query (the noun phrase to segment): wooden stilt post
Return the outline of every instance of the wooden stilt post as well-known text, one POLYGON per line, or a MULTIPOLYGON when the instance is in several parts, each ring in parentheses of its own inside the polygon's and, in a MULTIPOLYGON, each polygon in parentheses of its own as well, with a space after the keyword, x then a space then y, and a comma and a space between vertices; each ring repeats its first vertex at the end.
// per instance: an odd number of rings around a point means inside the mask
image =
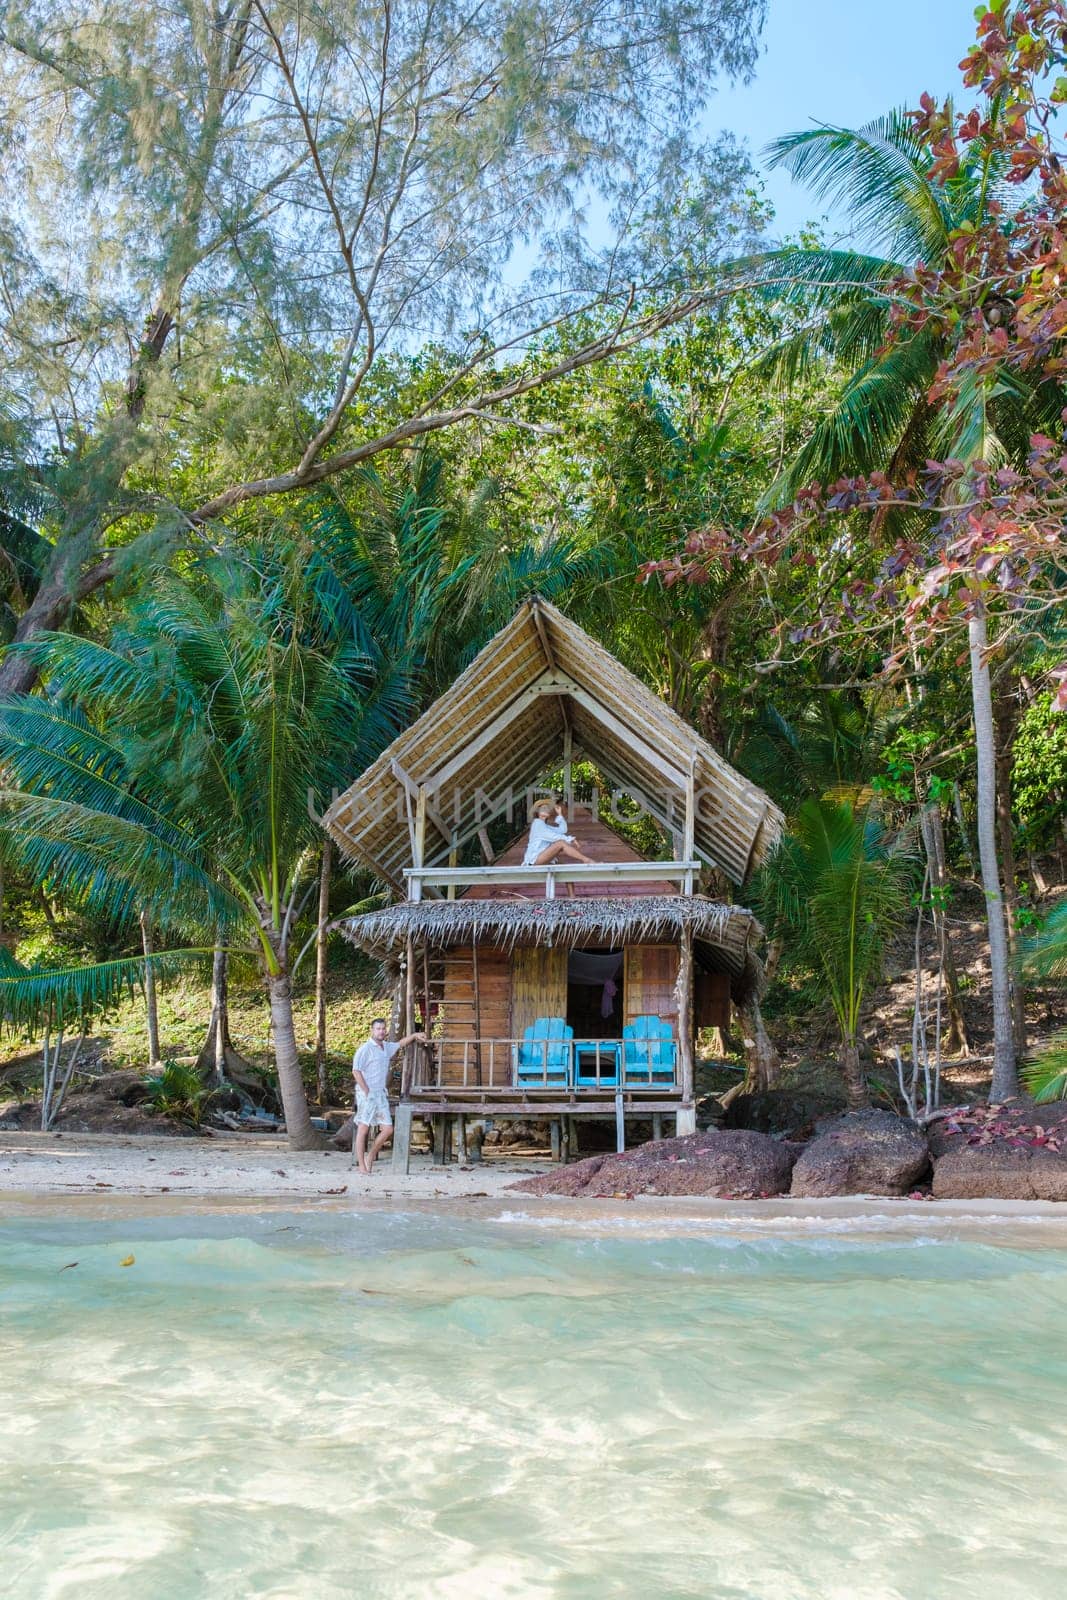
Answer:
POLYGON ((409 936, 406 941, 405 976, 405 1033, 415 1032, 415 1008, 414 999, 415 967, 413 939, 409 936))
POLYGON ((615 1110, 616 1130, 617 1152, 622 1153, 625 1149, 625 1117, 623 1096, 620 1090, 615 1096, 615 1110))
POLYGON ((479 1087, 483 1084, 482 1067, 482 1035, 480 997, 479 958, 477 941, 472 942, 472 977, 474 1013, 475 1063, 476 1080, 479 1087))
POLYGON ((413 1107, 411 1101, 401 1101, 396 1111, 392 1155, 392 1169, 406 1176, 410 1169, 410 1156, 413 1120, 413 1107))
POLYGON ((677 1119, 677 1131, 680 1135, 696 1132, 695 1091, 695 1072, 692 1018, 693 975, 692 934, 690 927, 684 927, 681 937, 679 967, 675 990, 677 1014, 681 1099, 677 1119))
POLYGON ((459 1164, 466 1165, 468 1161, 467 1133, 466 1116, 459 1113, 456 1118, 456 1153, 459 1164))
MULTIPOLYGON (((413 1116, 413 1107, 409 1096, 414 1070, 414 1056, 408 1052, 416 1051, 419 1046, 409 1046, 402 1054, 400 1099, 395 1116, 392 1152, 392 1168, 406 1175, 409 1171, 413 1116)), ((414 1031, 414 953, 413 940, 409 937, 406 942, 403 999, 405 1033, 414 1031)))
POLYGON ((663 1136, 662 1117, 662 1113, 657 1112, 652 1115, 652 1136, 654 1141, 661 1141, 663 1136))
POLYGON ((562 1155, 562 1134, 561 1121, 553 1118, 550 1122, 550 1133, 551 1157, 553 1161, 560 1162, 562 1155))

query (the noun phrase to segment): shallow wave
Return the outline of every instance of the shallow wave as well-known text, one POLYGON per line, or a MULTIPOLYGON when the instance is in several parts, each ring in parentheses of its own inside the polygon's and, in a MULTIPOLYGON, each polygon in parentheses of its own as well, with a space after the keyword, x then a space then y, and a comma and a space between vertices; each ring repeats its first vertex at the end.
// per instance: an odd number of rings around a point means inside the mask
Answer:
POLYGON ((416 1212, 180 1219, 0 1228, 0 1545, 10 1600, 332 1600, 336 1597, 704 1597, 729 1600, 951 1600, 995 1591, 999 1600, 1060 1600, 1066 1574, 1064 1553, 1067 1252, 926 1231, 902 1237, 840 1217, 818 1236, 795 1228, 745 1236, 720 1219, 675 1218, 653 1236, 627 1217, 582 1233, 561 1217, 506 1210, 476 1224, 416 1212))

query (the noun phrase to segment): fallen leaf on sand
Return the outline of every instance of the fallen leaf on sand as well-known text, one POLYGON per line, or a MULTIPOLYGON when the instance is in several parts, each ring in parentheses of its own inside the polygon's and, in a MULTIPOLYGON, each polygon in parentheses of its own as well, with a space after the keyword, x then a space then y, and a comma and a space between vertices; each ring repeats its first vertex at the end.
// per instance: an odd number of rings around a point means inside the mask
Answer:
POLYGON ((59 1269, 60 1272, 65 1271, 78 1266, 79 1262, 77 1261, 74 1261, 67 1263, 59 1269))
POLYGON ((287 1176, 287 1173, 285 1169, 273 1169, 276 1175, 283 1176, 287 1176))
POLYGON ((121 1267, 126 1268, 132 1266, 135 1262, 135 1256, 131 1254, 123 1259, 120 1263, 121 1267))
POLYGON ((339 1195, 347 1192, 347 1184, 340 1187, 324 1189, 316 1192, 321 1195, 339 1195))

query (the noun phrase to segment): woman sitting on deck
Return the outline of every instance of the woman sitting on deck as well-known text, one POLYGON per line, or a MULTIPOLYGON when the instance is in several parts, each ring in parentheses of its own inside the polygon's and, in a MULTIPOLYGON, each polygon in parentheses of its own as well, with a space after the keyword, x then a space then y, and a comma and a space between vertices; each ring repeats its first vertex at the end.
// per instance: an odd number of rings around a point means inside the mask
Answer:
POLYGON ((530 834, 523 860, 523 866, 545 865, 562 858, 592 865, 594 860, 580 849, 574 836, 567 832, 567 821, 558 804, 546 800, 536 806, 531 824, 530 834))

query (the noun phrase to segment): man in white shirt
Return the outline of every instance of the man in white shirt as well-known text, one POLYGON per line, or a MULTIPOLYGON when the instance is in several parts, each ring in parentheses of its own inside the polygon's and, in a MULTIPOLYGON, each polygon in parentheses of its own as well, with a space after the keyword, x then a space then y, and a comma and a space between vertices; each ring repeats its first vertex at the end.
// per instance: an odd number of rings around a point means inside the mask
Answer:
POLYGON ((393 1137, 392 1115, 386 1086, 390 1064, 396 1053, 414 1041, 427 1043, 426 1034, 414 1031, 395 1042, 386 1041, 387 1024, 384 1019, 376 1018, 371 1023, 370 1038, 356 1050, 353 1060, 356 1100, 355 1120, 357 1125, 355 1151, 357 1165, 368 1176, 380 1151, 393 1137), (366 1147, 371 1125, 378 1125, 379 1133, 369 1152, 366 1147))

